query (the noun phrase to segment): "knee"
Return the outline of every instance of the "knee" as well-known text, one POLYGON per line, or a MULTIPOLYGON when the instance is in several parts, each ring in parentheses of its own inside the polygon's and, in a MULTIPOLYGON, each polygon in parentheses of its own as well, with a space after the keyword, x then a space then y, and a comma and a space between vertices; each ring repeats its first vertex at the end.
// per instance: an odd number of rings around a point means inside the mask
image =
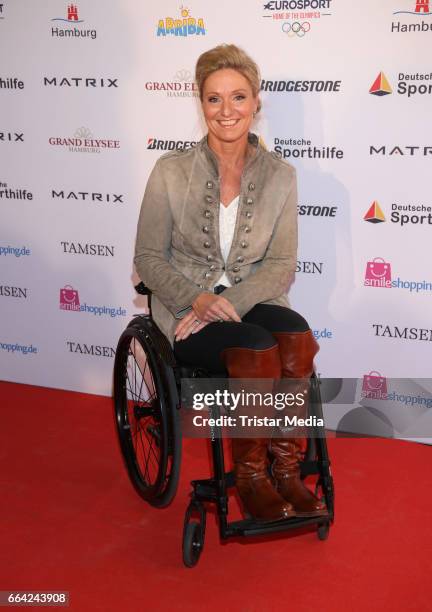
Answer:
POLYGON ((310 330, 310 326, 304 317, 294 310, 289 310, 289 317, 287 317, 284 325, 285 329, 279 331, 285 331, 295 333, 300 333, 305 332, 310 330))
POLYGON ((272 348, 276 345, 275 339, 269 331, 257 325, 250 324, 244 325, 241 341, 235 344, 238 347, 254 350, 264 350, 272 348))

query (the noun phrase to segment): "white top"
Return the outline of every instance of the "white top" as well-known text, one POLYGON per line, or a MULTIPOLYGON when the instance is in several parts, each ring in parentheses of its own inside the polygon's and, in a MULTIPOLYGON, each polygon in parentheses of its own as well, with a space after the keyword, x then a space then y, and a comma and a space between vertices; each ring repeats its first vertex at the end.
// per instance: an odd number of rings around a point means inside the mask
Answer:
MULTIPOLYGON (((236 222, 239 200, 239 196, 236 196, 228 206, 225 206, 220 202, 219 223, 219 227, 220 247, 223 258, 226 264, 232 244, 236 222)), ((224 270, 223 275, 216 281, 215 286, 218 285, 232 286, 224 270)))

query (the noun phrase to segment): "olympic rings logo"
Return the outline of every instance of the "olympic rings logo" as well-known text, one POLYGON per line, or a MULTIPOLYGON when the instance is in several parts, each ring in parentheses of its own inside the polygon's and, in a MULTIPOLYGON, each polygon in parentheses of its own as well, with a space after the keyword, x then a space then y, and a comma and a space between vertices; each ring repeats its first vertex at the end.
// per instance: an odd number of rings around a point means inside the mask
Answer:
POLYGON ((291 23, 285 21, 282 25, 282 29, 284 33, 291 37, 295 36, 302 37, 310 30, 311 26, 310 22, 302 22, 304 23, 296 22, 291 23))

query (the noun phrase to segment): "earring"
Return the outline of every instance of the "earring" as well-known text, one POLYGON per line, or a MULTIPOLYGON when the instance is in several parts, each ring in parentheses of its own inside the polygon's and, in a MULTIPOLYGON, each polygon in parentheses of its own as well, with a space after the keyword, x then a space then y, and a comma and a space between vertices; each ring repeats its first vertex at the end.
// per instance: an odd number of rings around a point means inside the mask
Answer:
POLYGON ((254 111, 253 114, 253 118, 255 118, 257 113, 257 111, 254 111))

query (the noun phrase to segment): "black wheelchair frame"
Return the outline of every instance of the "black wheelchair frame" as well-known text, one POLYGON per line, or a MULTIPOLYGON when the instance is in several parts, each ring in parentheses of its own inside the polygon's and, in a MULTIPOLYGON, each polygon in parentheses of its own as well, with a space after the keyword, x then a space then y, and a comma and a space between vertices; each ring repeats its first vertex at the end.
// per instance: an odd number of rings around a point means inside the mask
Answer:
MULTIPOLYGON (((156 507, 165 507, 173 500, 177 489, 181 464, 180 393, 182 379, 207 376, 203 369, 186 367, 177 363, 170 344, 151 318, 151 291, 141 283, 136 288, 138 293, 148 296, 149 314, 134 316, 119 339, 114 363, 114 410, 121 450, 130 479, 137 493, 146 501, 156 507)), ((228 490, 235 486, 234 472, 225 470, 223 440, 218 429, 211 439, 213 478, 192 480, 191 500, 185 514, 182 546, 184 563, 188 568, 196 565, 204 546, 206 522, 206 503, 215 503, 217 512, 220 537, 223 541, 230 537, 264 535, 309 526, 316 527, 319 540, 324 540, 328 537, 330 525, 334 520, 334 490, 324 428, 317 427, 308 441, 304 459, 301 463, 301 477, 317 475, 315 490, 325 501, 328 513, 324 515, 306 518, 294 517, 269 523, 260 522, 251 518, 228 522, 228 490)), ((323 418, 319 379, 313 374, 311 378, 309 413, 319 419, 323 418)))

